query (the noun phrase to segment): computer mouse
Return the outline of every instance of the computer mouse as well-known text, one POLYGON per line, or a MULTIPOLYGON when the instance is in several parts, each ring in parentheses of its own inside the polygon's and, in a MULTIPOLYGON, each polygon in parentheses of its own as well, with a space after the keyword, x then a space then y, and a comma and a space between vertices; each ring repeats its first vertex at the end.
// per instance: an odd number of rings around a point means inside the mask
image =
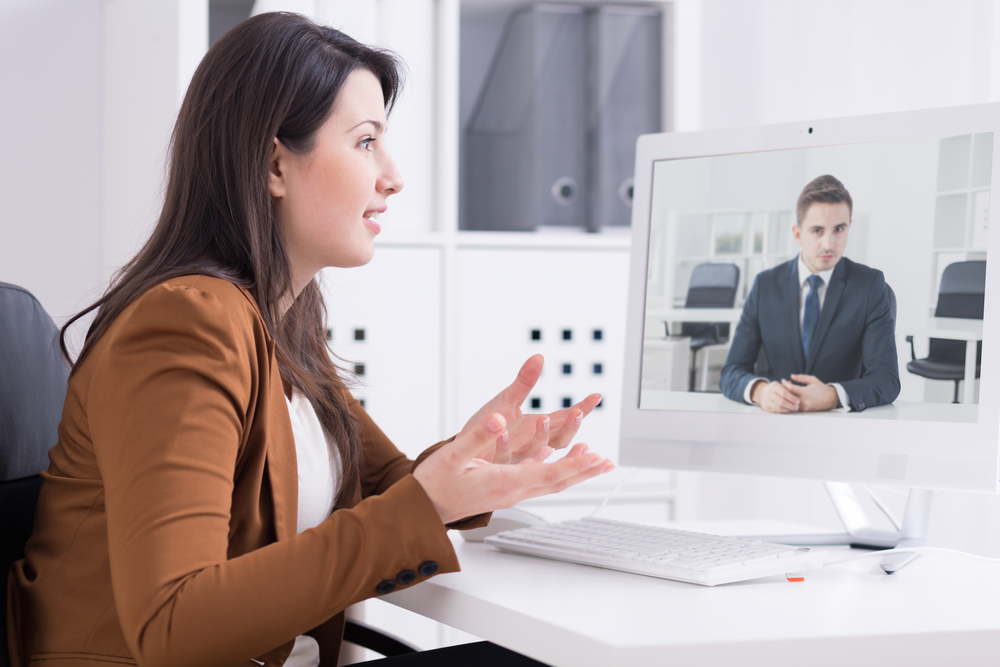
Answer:
POLYGON ((534 514, 519 508, 512 507, 493 511, 490 522, 487 526, 459 532, 466 542, 482 542, 484 538, 501 532, 520 528, 540 525, 546 523, 544 519, 534 514))

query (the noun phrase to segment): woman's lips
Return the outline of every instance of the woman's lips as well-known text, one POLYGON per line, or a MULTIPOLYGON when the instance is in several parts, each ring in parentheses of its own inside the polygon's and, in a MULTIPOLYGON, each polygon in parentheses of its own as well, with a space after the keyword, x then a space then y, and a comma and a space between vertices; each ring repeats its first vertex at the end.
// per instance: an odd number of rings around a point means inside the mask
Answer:
POLYGON ((380 225, 376 222, 379 212, 377 211, 368 211, 363 216, 364 223, 377 234, 380 233, 381 229, 380 225))

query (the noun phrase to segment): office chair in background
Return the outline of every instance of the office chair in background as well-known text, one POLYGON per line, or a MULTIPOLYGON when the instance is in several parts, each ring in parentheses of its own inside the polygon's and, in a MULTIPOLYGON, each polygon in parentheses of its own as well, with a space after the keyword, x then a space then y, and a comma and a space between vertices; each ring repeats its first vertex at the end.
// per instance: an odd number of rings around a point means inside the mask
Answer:
MULTIPOLYGON (((983 320, 986 273, 986 261, 964 261, 948 265, 942 275, 934 317, 940 317, 983 320)), ((907 371, 929 379, 955 381, 953 403, 959 403, 959 384, 965 375, 966 341, 930 338, 928 356, 921 359, 916 358, 912 334, 905 337, 911 348, 911 361, 907 363, 907 371)), ((979 379, 982 351, 982 341, 977 344, 975 377, 979 379)))
POLYGON ((23 557, 25 544, 31 532, 41 481, 39 473, 49 465, 48 450, 57 442, 57 429, 66 392, 69 368, 59 349, 56 326, 38 302, 27 290, 0 282, 0 574, 0 666, 8 667, 8 650, 6 632, 6 580, 11 564, 23 557))
MULTIPOLYGON (((684 308, 730 308, 734 306, 740 274, 739 268, 735 264, 721 263, 697 264, 692 271, 684 308)), ((730 333, 728 322, 682 322, 679 336, 690 336, 691 360, 689 371, 689 391, 694 391, 697 368, 698 352, 706 347, 728 342, 730 333)), ((708 372, 706 350, 704 374, 708 372)))

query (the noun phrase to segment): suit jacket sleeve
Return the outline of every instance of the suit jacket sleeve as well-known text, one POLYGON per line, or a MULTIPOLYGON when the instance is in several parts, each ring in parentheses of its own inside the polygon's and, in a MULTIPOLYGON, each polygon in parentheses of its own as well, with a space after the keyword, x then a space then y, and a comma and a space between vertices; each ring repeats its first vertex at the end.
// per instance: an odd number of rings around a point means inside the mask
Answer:
POLYGON ((162 285, 146 293, 119 317, 125 320, 105 335, 108 352, 96 360, 86 411, 104 488, 110 569, 116 609, 129 649, 140 665, 233 665, 270 651, 359 601, 374 595, 378 583, 433 558, 442 572, 457 571, 458 563, 446 531, 426 494, 412 476, 401 476, 395 484, 349 509, 338 510, 319 526, 232 558, 227 553, 236 466, 244 441, 253 392, 266 391, 253 360, 262 354, 246 313, 236 313, 213 292, 162 285))
POLYGON ((758 316, 760 277, 758 276, 755 280, 744 306, 741 317, 734 334, 731 346, 720 377, 720 387, 724 395, 731 400, 744 403, 744 394, 747 384, 756 377, 753 372, 762 342, 758 316))
POLYGON ((871 407, 893 403, 899 393, 900 385, 894 330, 889 298, 883 274, 878 272, 872 283, 868 296, 868 303, 862 339, 862 373, 859 379, 841 383, 848 396, 852 408, 859 412, 871 407))

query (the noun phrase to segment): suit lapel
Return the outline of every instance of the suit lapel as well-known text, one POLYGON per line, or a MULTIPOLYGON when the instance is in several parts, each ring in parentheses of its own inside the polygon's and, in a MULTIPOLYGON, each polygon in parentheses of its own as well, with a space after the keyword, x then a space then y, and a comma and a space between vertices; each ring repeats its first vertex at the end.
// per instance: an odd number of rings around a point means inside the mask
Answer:
POLYGON ((787 328, 790 333, 789 338, 795 351, 797 368, 805 368, 805 360, 802 348, 799 315, 799 302, 800 288, 798 280, 798 256, 787 264, 788 268, 782 280, 783 286, 784 311, 787 317, 787 328))
POLYGON ((810 374, 833 318, 846 285, 846 270, 845 261, 842 257, 835 268, 828 285, 816 329, 813 333, 806 365, 806 373, 810 374))

